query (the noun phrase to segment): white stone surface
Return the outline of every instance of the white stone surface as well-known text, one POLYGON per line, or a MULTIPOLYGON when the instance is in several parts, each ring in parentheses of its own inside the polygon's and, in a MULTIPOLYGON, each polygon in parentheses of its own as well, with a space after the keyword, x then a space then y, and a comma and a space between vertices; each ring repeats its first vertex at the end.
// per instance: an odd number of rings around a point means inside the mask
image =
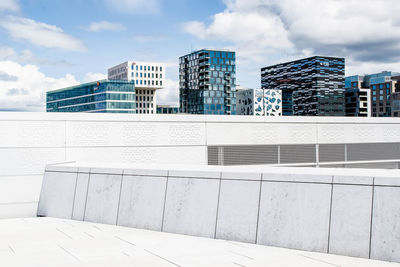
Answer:
POLYGON ((118 220, 118 225, 144 229, 161 231, 166 188, 167 177, 135 176, 124 175, 122 187, 118 220))
POLYGON ((76 183, 77 179, 77 173, 57 172, 46 172, 43 179, 44 180, 40 196, 38 212, 36 213, 40 216, 49 216, 53 217, 71 219, 73 210, 73 204, 74 200, 76 183))
MULTIPOLYGON (((134 164, 138 163, 155 164, 207 164, 207 145, 303 144, 311 144, 318 143, 331 144, 347 142, 361 143, 376 142, 400 142, 400 120, 395 118, 382 118, 282 117, 219 116, 120 114, 47 113, 1 112, 0 117, 0 177, 43 176, 45 164, 71 161, 119 163, 134 164)), ((29 192, 30 199, 18 200, 18 203, 36 202, 40 195, 29 192)), ((6 191, 11 191, 16 184, 0 183, 0 187, 6 191)), ((36 188, 40 185, 40 181, 26 183, 36 188)), ((9 201, 3 201, 0 205, 8 205, 9 201)), ((26 215, 36 213, 36 210, 31 210, 26 215)))
POLYGON ((239 241, 244 242, 255 243, 256 239, 257 222, 260 187, 261 182, 246 181, 222 180, 220 193, 216 232, 216 238, 222 239, 239 241))
POLYGON ((400 261, 400 187, 387 187, 375 186, 374 191, 373 216, 371 244, 371 258, 376 259, 384 259, 390 261, 400 261))
POLYGON ((259 222, 257 237, 257 243, 259 244, 321 252, 327 252, 328 242, 329 222, 331 191, 331 185, 278 182, 263 182, 261 196, 259 222))
POLYGON ((345 255, 358 257, 369 258, 370 228, 371 214, 372 204, 372 186, 340 185, 334 185, 333 188, 332 204, 331 219, 330 234, 329 253, 345 255))
POLYGON ((122 179, 122 175, 94 174, 90 174, 89 186, 86 205, 84 219, 86 221, 91 221, 101 223, 111 224, 115 225, 117 221, 118 208, 119 202, 121 185, 122 179))
POLYGON ((165 207, 163 226, 163 231, 184 234, 207 237, 214 237, 217 211, 219 188, 220 180, 214 179, 173 178, 168 178, 167 193, 165 207))
POLYGON ((357 266, 368 267, 393 267, 400 266, 400 264, 349 257, 262 246, 251 244, 172 234, 107 225, 51 218, 29 218, 27 219, 16 219, 0 220, 0 251, 1 265, 9 267, 20 267, 24 266, 35 267, 84 267, 113 266, 120 267, 143 266, 285 266, 310 267, 328 267, 332 266, 351 267, 357 266))
POLYGON ((73 210, 72 219, 76 220, 80 220, 82 221, 84 219, 86 202, 88 189, 89 177, 89 173, 78 173, 76 186, 74 202, 74 206, 73 210))

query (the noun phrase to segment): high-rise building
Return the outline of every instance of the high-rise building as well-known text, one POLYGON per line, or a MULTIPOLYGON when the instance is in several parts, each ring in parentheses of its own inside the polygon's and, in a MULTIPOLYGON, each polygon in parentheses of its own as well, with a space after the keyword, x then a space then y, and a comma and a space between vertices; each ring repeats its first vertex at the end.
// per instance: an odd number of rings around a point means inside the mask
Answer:
POLYGON ((136 93, 137 113, 141 114, 144 113, 151 114, 156 113, 156 91, 165 85, 165 68, 164 64, 160 63, 139 62, 133 61, 128 61, 108 69, 108 79, 113 80, 123 80, 132 81, 135 83, 136 93))
POLYGON ((178 106, 164 105, 157 105, 157 114, 175 114, 179 113, 179 108, 178 106))
POLYGON ((371 96, 369 88, 363 88, 363 82, 364 76, 354 75, 356 76, 345 77, 345 106, 346 116, 357 117, 371 117, 371 96))
POLYGON ((371 116, 376 117, 390 117, 395 113, 392 113, 391 100, 392 94, 395 93, 397 87, 399 83, 397 78, 399 74, 391 71, 384 71, 382 72, 373 74, 365 75, 357 75, 346 77, 345 83, 345 87, 351 89, 359 88, 360 89, 365 89, 370 91, 370 102, 369 107, 371 116))
POLYGON ((180 112, 194 114, 221 114, 234 115, 236 112, 236 77, 235 52, 229 51, 203 49, 184 56, 180 57, 179 61, 180 65, 180 112))
POLYGON ((345 63, 344 58, 315 56, 312 57, 262 68, 261 71, 261 86, 266 89, 271 88, 282 90, 282 95, 283 115, 312 116, 344 116, 344 85, 345 63))
POLYGON ((136 105, 135 86, 133 82, 113 80, 102 80, 100 81, 92 82, 66 88, 46 92, 47 104, 47 112, 72 112, 115 113, 136 113, 136 105))
POLYGON ((282 116, 282 99, 281 90, 267 89, 248 89, 246 90, 237 90, 236 94, 237 104, 237 115, 247 115, 270 116, 282 116))

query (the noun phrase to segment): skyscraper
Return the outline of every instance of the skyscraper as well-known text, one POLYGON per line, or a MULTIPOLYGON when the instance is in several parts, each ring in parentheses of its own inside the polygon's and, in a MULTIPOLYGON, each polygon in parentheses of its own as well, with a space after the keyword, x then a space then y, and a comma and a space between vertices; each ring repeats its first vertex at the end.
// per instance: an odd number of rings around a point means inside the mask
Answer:
POLYGON ((134 82, 136 90, 137 113, 156 114, 156 91, 165 85, 165 68, 164 64, 160 63, 139 62, 133 61, 128 61, 108 69, 108 78, 111 80, 125 80, 134 82))
POLYGON ((180 67, 180 71, 179 75, 180 79, 180 112, 194 114, 221 114, 231 115, 236 114, 236 81, 235 52, 229 51, 202 49, 179 58, 180 67))
POLYGON ((265 89, 271 88, 282 90, 282 97, 283 115, 312 116, 344 116, 344 85, 345 63, 344 58, 315 56, 312 57, 262 68, 261 71, 261 86, 265 89))

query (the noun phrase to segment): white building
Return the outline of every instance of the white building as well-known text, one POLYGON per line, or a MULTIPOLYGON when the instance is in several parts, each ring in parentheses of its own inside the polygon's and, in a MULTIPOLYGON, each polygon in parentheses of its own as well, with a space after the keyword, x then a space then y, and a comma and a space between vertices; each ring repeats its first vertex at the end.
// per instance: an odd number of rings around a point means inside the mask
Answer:
POLYGON ((165 66, 161 63, 140 62, 132 61, 128 61, 108 69, 108 79, 115 80, 126 80, 135 82, 136 100, 137 105, 136 106, 137 113, 142 114, 156 114, 156 91, 165 85, 165 66))
POLYGON ((270 89, 247 89, 245 90, 238 90, 236 94, 237 102, 237 115, 247 115, 270 116, 282 116, 282 94, 280 90, 270 89))

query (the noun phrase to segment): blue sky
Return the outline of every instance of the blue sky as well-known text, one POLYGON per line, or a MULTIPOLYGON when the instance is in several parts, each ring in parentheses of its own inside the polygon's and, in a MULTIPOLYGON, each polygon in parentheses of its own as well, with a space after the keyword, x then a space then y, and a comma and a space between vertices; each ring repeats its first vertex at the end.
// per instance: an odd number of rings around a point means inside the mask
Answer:
POLYGON ((167 66, 167 77, 166 88, 159 92, 159 103, 178 103, 178 57, 197 49, 208 47, 230 49, 237 52, 237 80, 239 85, 252 88, 260 86, 260 67, 313 55, 341 56, 346 58, 346 74, 368 73, 386 70, 400 71, 400 3, 396 0, 364 0, 361 6, 359 0, 221 0, 192 1, 188 0, 55 0, 0 0, 0 110, 44 111, 45 91, 105 77, 107 68, 127 60, 156 61, 164 62, 167 66))

